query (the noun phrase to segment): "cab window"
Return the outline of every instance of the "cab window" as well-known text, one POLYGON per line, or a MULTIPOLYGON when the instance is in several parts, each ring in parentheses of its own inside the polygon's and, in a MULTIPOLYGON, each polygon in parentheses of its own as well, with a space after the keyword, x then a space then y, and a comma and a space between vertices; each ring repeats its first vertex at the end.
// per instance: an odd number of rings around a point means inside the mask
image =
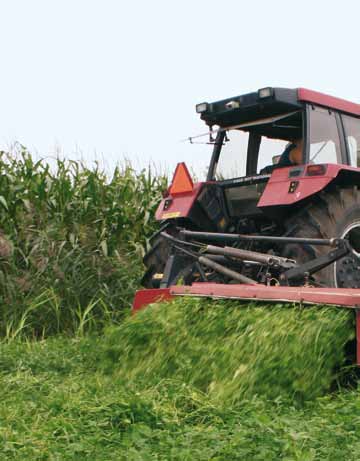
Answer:
MULTIPOLYGON (((223 145, 221 151, 216 170, 216 179, 220 181, 245 176, 246 174, 247 151, 249 139, 249 133, 238 130, 229 130, 223 145)), ((257 166, 256 171, 252 171, 251 174, 260 174, 263 168, 267 166, 276 164, 289 142, 288 140, 272 139, 262 135, 258 155, 257 166)))
POLYGON ((270 165, 276 165, 285 149, 289 143, 289 141, 278 139, 271 139, 263 136, 261 142, 259 151, 258 164, 258 173, 262 172, 263 168, 270 165))
POLYGON ((230 130, 226 132, 226 137, 223 144, 215 173, 217 180, 223 180, 245 176, 246 172, 246 159, 249 134, 239 130, 230 130))
POLYGON ((343 163, 341 153, 340 141, 335 113, 329 110, 316 107, 309 107, 310 123, 310 140, 309 163, 343 163))

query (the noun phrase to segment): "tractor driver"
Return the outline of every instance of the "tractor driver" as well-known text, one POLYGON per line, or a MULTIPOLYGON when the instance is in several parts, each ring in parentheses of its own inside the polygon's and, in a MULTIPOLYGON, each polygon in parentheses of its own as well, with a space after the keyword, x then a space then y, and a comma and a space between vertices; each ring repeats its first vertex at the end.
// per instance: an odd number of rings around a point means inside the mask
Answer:
POLYGON ((276 166, 277 167, 291 166, 295 165, 299 165, 303 163, 302 154, 303 156, 303 139, 299 138, 292 141, 290 145, 289 144, 281 156, 279 161, 276 166))
POLYGON ((299 138, 294 140, 289 144, 281 155, 279 161, 275 165, 271 165, 267 166, 261 170, 260 174, 270 174, 273 170, 278 168, 297 165, 301 165, 303 162, 303 138, 299 138))

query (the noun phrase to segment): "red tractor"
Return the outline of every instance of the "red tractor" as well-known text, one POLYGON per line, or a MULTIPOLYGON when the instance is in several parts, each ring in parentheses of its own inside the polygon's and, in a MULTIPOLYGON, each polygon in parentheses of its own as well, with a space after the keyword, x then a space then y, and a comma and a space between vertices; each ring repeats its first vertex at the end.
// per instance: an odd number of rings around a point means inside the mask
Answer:
POLYGON ((160 294, 166 297, 176 294, 182 294, 242 298, 285 299, 343 305, 360 306, 360 105, 303 88, 289 89, 267 87, 255 92, 211 103, 200 103, 195 108, 209 128, 209 143, 214 144, 206 181, 194 184, 184 164, 178 164, 172 182, 157 210, 156 218, 162 225, 150 242, 152 247, 143 260, 147 269, 142 284, 149 289, 138 293, 134 307, 146 304, 160 294))

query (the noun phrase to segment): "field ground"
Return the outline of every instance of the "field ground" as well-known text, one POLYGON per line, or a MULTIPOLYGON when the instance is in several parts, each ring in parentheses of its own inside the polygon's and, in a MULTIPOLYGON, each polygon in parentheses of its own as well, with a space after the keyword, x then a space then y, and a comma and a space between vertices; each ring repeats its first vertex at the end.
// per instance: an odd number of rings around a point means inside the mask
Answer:
MULTIPOLYGON (((357 390, 338 391, 300 403, 288 397, 272 399, 256 396, 233 402, 226 398, 220 400, 203 391, 182 373, 180 364, 173 380, 167 377, 168 369, 162 371, 157 378, 149 372, 154 358, 144 350, 140 353, 141 341, 153 351, 153 340, 158 337, 158 331, 150 332, 156 322, 170 329, 166 322, 173 314, 169 311, 163 316, 156 307, 135 321, 126 321, 124 326, 108 330, 105 334, 74 339, 59 336, 36 342, 15 341, 1 344, 0 363, 0 386, 2 394, 0 406, 0 443, 1 459, 12 460, 212 460, 356 460, 360 458, 360 444, 358 433, 360 422, 360 396, 357 390), (142 363, 147 365, 148 376, 145 380, 133 373, 132 364, 129 360, 130 346, 135 348, 142 363), (142 324, 144 329, 134 338, 132 332, 142 324), (116 348, 118 338, 122 354, 116 348)), ((220 333, 227 345, 232 332, 220 333)), ((189 321, 188 312, 182 313, 178 305, 177 313, 189 321)), ((164 345, 164 338, 157 341, 159 352, 164 345)), ((322 344, 317 344, 321 355, 322 344)), ((189 334, 194 339, 194 331, 189 334)), ((200 307, 193 304, 192 309, 200 307)))

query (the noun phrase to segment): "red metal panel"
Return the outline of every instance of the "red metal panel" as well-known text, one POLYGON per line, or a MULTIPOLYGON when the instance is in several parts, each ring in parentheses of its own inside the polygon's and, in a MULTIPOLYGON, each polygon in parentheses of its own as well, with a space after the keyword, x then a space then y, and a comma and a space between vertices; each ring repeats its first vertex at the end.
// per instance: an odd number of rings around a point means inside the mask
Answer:
POLYGON ((169 300, 173 297, 170 292, 168 288, 162 289, 145 289, 137 291, 135 295, 132 308, 132 312, 134 313, 150 304, 157 302, 169 300))
POLYGON ((335 109, 344 112, 357 116, 360 116, 360 105, 346 100, 331 96, 315 91, 310 90, 303 88, 298 88, 298 97, 299 101, 307 102, 335 109))
POLYGON ((162 200, 156 212, 155 218, 159 221, 169 219, 173 219, 188 216, 192 207, 198 196, 201 190, 203 183, 196 183, 192 191, 172 196, 170 195, 162 200), (165 200, 172 200, 172 201, 165 211, 164 209, 165 200))
POLYGON ((170 287, 170 294, 174 295, 201 296, 213 298, 223 298, 253 300, 294 302, 314 304, 326 304, 354 308, 360 305, 360 289, 354 289, 318 288, 296 287, 286 287, 258 285, 232 284, 196 283, 191 286, 174 286, 170 287))
POLYGON ((360 172, 359 168, 356 168, 344 165, 332 164, 328 164, 325 175, 321 176, 301 176, 289 178, 289 172, 293 167, 287 167, 275 169, 272 174, 258 203, 258 207, 272 206, 277 205, 290 205, 295 203, 319 192, 325 188, 332 180, 338 176, 339 172, 344 170, 351 171, 360 172), (290 183, 294 181, 298 182, 298 185, 294 193, 289 192, 290 183))

